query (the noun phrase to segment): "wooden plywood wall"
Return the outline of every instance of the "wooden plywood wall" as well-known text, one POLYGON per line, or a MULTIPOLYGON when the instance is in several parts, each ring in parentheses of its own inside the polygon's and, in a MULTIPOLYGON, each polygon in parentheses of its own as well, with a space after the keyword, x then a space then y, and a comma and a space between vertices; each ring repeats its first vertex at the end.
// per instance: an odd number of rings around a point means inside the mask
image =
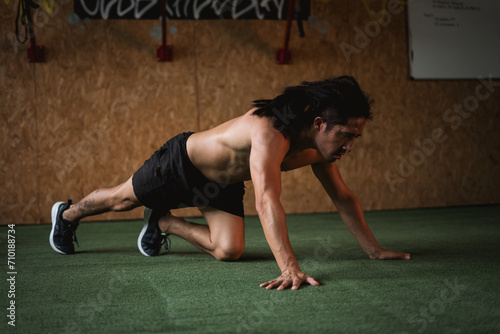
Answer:
MULTIPOLYGON (((306 38, 300 39, 294 24, 290 44, 293 55, 293 65, 275 65, 274 50, 282 45, 284 21, 171 21, 168 41, 174 48, 174 62, 157 63, 153 47, 159 43, 150 36, 151 28, 160 23, 153 21, 77 21, 71 19, 72 2, 56 2, 56 9, 48 16, 38 18, 38 42, 46 47, 46 63, 30 65, 26 59, 26 47, 13 42, 15 10, 13 2, 1 2, 0 108, 2 116, 0 157, 1 187, 0 224, 50 222, 50 208, 54 202, 70 198, 77 200, 97 188, 114 186, 126 180, 167 139, 182 131, 202 131, 247 111, 254 99, 275 97, 284 86, 346 74, 354 75, 361 85, 375 100, 376 118, 365 129, 365 133, 352 152, 338 163, 345 180, 367 210, 500 203, 498 168, 500 143, 500 88, 498 80, 484 86, 479 80, 455 81, 411 81, 408 76, 406 10, 403 4, 392 8, 393 13, 377 26, 361 1, 334 0, 329 2, 312 2, 312 19, 305 24, 306 38), (474 99, 478 91, 481 97, 474 99)), ((282 202, 287 213, 326 212, 335 210, 309 169, 284 173, 282 202)), ((128 213, 115 213, 98 216, 91 219, 137 219, 143 212, 138 209, 128 213)), ((246 214, 255 214, 252 184, 247 182, 246 214)), ((366 1, 374 12, 382 10, 380 1, 366 1)), ((179 210, 180 215, 198 215, 197 209, 179 210)))

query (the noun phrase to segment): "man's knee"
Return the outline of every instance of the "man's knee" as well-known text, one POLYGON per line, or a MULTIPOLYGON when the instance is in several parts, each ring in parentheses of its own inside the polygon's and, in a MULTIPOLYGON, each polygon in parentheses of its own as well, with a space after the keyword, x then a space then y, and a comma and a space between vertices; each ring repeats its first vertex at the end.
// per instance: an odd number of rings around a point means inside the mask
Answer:
POLYGON ((233 261, 238 260, 241 256, 244 250, 244 243, 225 243, 227 244, 220 245, 216 250, 214 255, 218 261, 233 261))

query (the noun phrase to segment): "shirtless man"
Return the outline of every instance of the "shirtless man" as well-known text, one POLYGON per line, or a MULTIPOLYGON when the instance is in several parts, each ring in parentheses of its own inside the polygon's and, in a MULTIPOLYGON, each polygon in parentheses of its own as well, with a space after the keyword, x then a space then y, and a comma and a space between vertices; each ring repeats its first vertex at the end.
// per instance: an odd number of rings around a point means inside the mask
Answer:
POLYGON ((245 114, 209 130, 197 133, 184 133, 174 137, 165 144, 126 182, 114 188, 96 190, 76 204, 59 202, 52 207, 52 229, 50 235, 50 243, 53 249, 62 254, 74 254, 75 231, 81 218, 110 211, 127 211, 142 205, 146 206, 144 226, 138 238, 138 248, 145 257, 158 255, 167 235, 177 235, 221 261, 239 259, 244 249, 243 181, 252 180, 255 191, 256 208, 268 243, 281 271, 279 278, 260 284, 268 289, 298 289, 301 284, 320 285, 315 279, 301 271, 289 240, 284 209, 280 201, 281 185, 280 173, 309 165, 338 210, 345 224, 371 259, 410 259, 410 254, 386 250, 379 246, 367 224, 359 202, 343 181, 336 164, 342 155, 351 151, 355 140, 361 136, 366 121, 371 119, 370 102, 355 80, 350 75, 314 82, 304 82, 299 86, 286 88, 276 99, 254 101, 254 108, 245 114), (169 210, 181 207, 198 207, 209 225, 196 224, 172 215, 169 210))

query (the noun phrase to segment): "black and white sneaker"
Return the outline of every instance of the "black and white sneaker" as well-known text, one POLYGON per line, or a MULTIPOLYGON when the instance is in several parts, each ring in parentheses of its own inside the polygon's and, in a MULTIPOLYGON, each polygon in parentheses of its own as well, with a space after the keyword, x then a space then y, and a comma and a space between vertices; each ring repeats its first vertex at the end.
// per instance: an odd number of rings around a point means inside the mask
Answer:
POLYGON ((162 217, 151 209, 146 208, 144 214, 144 226, 138 238, 137 244, 140 251, 144 256, 150 257, 159 255, 162 245, 164 245, 166 250, 169 251, 170 241, 167 234, 161 232, 158 225, 158 221, 162 217))
POLYGON ((61 254, 73 254, 75 251, 73 242, 78 243, 75 233, 79 223, 75 223, 62 218, 62 213, 70 207, 72 203, 69 199, 67 203, 63 202, 58 202, 53 205, 51 213, 52 227, 49 239, 51 247, 57 252, 61 254))

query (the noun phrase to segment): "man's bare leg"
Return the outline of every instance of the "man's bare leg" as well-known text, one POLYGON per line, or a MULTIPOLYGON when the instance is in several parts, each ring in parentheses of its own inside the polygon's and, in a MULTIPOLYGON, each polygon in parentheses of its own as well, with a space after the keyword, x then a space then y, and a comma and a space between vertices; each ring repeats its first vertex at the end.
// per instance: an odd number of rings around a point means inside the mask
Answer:
POLYGON ((53 250, 61 254, 72 254, 75 252, 74 247, 74 243, 78 244, 76 236, 76 230, 81 219, 89 216, 111 211, 127 211, 141 205, 133 192, 132 177, 124 183, 114 188, 100 189, 93 192, 74 205, 70 205, 71 203, 58 202, 53 205, 51 210, 52 228, 49 237, 49 242, 53 250))
POLYGON ((128 211, 142 205, 138 200, 133 190, 132 181, 132 176, 124 183, 118 186, 112 188, 98 189, 88 195, 77 203, 72 205, 62 213, 62 217, 67 220, 77 223, 82 219, 86 217, 112 211, 116 212, 121 211, 128 211))
POLYGON ((220 210, 209 207, 200 210, 207 221, 208 225, 202 225, 190 222, 172 215, 168 214, 160 219, 158 223, 160 230, 164 233, 176 235, 186 240, 200 249, 210 254, 220 261, 226 261, 237 260, 243 252, 245 243, 244 236, 244 218, 236 216, 220 210))

